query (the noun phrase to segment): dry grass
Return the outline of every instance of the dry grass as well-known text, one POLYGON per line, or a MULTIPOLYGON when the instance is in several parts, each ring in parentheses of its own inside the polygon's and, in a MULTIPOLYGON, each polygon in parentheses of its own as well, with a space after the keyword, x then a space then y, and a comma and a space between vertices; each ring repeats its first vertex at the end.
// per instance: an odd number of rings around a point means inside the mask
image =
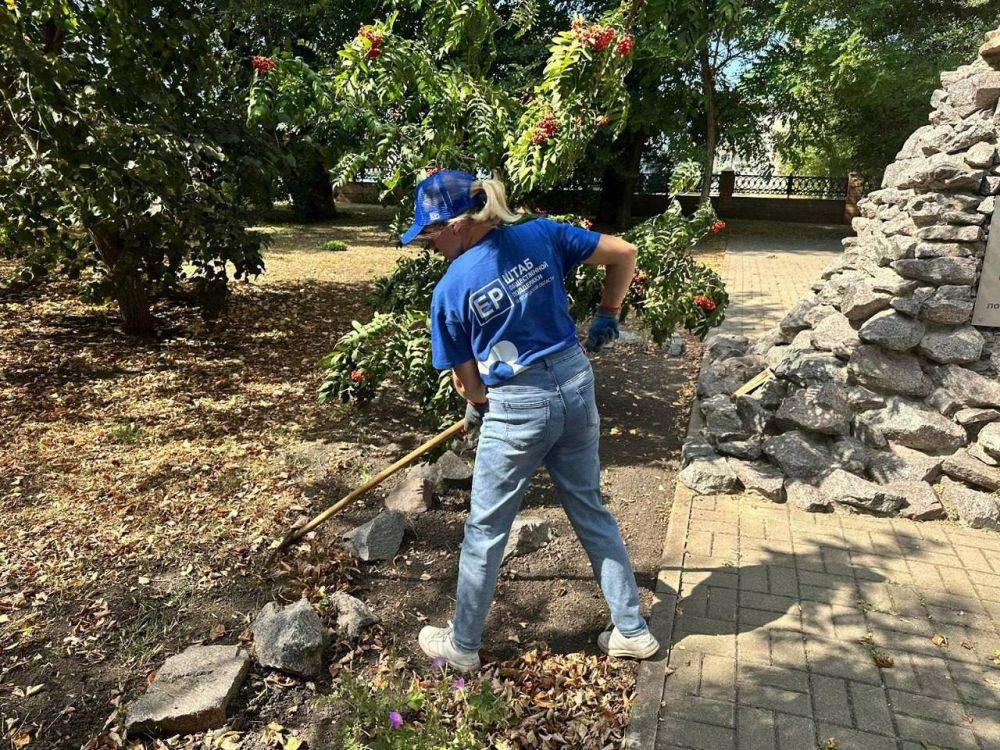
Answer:
POLYGON ((383 211, 365 208, 336 225, 262 227, 274 242, 267 255, 268 272, 257 282, 237 286, 223 328, 205 331, 194 309, 158 307, 161 335, 154 341, 132 341, 119 333, 114 309, 81 303, 71 283, 53 281, 34 293, 0 299, 0 517, 7 532, 0 536, 0 716, 0 736, 24 732, 36 745, 74 746, 110 714, 117 694, 126 693, 170 650, 207 637, 213 626, 237 634, 268 589, 260 583, 259 554, 308 503, 281 458, 287 447, 318 434, 345 445, 343 482, 350 482, 377 462, 387 434, 407 435, 406 420, 366 430, 365 417, 316 405, 315 394, 322 375, 316 364, 353 319, 365 316, 367 282, 390 269, 401 252, 386 240, 383 211), (322 243, 334 238, 348 241, 347 252, 323 252, 322 243), (39 683, 49 688, 24 694, 39 683))

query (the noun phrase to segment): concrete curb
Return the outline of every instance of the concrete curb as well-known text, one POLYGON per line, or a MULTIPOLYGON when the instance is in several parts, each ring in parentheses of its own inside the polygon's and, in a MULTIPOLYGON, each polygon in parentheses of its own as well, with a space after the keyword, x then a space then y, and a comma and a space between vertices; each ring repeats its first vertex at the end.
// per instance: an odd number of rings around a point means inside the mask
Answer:
MULTIPOLYGON (((649 620, 650 630, 663 646, 654 658, 640 663, 636 681, 636 693, 624 746, 629 750, 652 750, 655 746, 660 711, 670 654, 674 617, 679 594, 681 573, 692 502, 695 492, 676 481, 667 532, 657 572, 657 582, 649 620)), ((689 436, 700 429, 702 423, 697 397, 693 400, 687 435, 689 436)))

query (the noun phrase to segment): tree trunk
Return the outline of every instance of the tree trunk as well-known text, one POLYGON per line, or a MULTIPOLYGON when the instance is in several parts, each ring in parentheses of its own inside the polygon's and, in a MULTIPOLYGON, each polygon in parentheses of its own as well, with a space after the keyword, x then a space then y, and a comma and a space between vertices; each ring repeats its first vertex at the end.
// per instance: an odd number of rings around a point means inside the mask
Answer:
POLYGON ((294 153, 296 165, 289 180, 290 193, 295 214, 300 220, 309 221, 327 220, 336 217, 336 210, 330 176, 321 154, 317 148, 311 144, 305 144, 303 148, 296 149, 294 153))
POLYGON ((125 334, 148 337, 155 333, 155 321, 152 314, 149 294, 144 281, 138 271, 129 260, 122 241, 117 232, 102 227, 90 232, 101 259, 108 270, 108 295, 118 303, 122 321, 122 328, 125 334))
POLYGON ((613 146, 615 157, 606 167, 602 176, 601 192, 596 218, 599 223, 625 229, 632 221, 632 201, 639 176, 639 170, 648 135, 642 131, 627 131, 619 135, 613 146))
POLYGON ((718 128, 714 86, 714 72, 711 68, 707 43, 699 52, 700 64, 700 74, 702 85, 702 91, 705 103, 706 145, 705 143, 706 156, 704 172, 702 176, 701 203, 710 199, 711 184, 717 148, 718 128))

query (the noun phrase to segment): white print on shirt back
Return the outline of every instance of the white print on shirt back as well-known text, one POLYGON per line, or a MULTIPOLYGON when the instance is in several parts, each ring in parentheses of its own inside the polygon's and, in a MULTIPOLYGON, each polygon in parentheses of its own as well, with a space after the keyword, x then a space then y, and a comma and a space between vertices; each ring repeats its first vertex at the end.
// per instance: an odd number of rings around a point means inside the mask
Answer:
POLYGON ((470 304, 480 324, 484 324, 490 319, 512 307, 515 299, 520 302, 539 289, 552 282, 552 274, 545 274, 550 266, 546 260, 537 266, 529 257, 525 259, 470 295, 470 304))

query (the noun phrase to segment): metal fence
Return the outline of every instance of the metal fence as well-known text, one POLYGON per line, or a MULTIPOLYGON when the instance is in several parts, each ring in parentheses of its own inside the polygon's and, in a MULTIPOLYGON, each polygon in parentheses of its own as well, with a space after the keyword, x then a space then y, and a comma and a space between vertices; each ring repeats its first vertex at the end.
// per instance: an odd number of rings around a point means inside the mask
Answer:
MULTIPOLYGON (((847 197, 847 177, 832 177, 789 175, 743 174, 737 172, 732 195, 742 195, 784 197, 788 198, 799 197, 834 199, 843 199, 847 197)), ((669 194, 669 175, 643 175, 640 179, 638 187, 639 192, 657 195, 669 194)), ((712 177, 710 192, 710 196, 720 196, 721 173, 715 173, 712 177)))
POLYGON ((733 195, 757 195, 837 199, 847 198, 847 178, 789 175, 781 176, 775 175, 736 174, 733 195))

